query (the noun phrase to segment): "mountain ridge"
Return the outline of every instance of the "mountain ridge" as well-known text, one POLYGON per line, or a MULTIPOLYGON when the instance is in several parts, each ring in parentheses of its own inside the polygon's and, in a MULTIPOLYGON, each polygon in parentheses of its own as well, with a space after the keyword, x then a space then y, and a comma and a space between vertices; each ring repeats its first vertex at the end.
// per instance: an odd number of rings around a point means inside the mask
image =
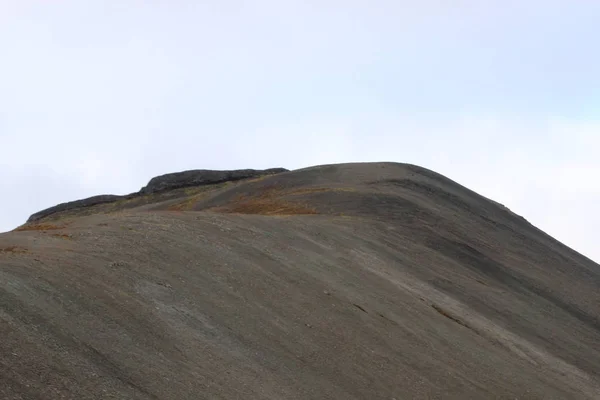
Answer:
POLYGON ((250 169, 240 170, 190 170, 174 173, 165 174, 152 178, 146 186, 142 187, 139 191, 126 195, 98 195, 83 199, 62 203, 37 212, 33 214, 28 218, 27 222, 32 222, 40 220, 53 214, 74 209, 89 207, 100 204, 110 203, 125 199, 132 199, 142 195, 195 186, 201 186, 254 178, 289 171, 283 168, 271 168, 273 169, 259 170, 250 169))
POLYGON ((0 398, 74 398, 195 399, 200 398, 329 399, 515 399, 594 399, 600 397, 600 267, 502 206, 437 173, 408 163, 354 163, 326 165, 206 185, 181 187, 53 213, 0 237, 0 398))

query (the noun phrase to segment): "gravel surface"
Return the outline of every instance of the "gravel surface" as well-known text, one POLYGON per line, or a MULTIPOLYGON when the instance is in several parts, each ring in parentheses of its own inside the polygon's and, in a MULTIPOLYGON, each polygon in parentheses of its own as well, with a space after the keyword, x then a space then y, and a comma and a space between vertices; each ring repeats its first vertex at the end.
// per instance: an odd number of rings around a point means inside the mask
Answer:
POLYGON ((136 203, 100 204, 43 218, 0 237, 0 399, 386 399, 600 399, 600 266, 551 238, 508 209, 433 172, 408 164, 366 163, 321 166, 179 193, 176 197, 158 197, 136 203))

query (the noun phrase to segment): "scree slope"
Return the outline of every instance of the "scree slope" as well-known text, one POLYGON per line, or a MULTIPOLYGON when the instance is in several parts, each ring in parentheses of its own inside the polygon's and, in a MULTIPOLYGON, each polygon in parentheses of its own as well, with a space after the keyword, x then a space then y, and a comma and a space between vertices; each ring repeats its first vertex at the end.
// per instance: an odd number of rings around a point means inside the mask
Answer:
POLYGON ((299 170, 187 171, 155 178, 139 192, 124 196, 105 195, 63 204, 35 214, 21 227, 0 236, 0 399, 288 399, 383 399, 600 399, 600 266, 552 238, 510 210, 434 172, 414 165, 394 163, 362 163, 318 166, 299 170))

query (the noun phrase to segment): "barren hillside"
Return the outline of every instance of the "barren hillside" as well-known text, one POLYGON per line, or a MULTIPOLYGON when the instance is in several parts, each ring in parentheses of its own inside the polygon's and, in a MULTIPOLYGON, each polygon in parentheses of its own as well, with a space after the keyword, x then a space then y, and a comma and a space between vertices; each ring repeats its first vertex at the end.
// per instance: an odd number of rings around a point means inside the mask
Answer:
POLYGON ((600 266, 553 239, 501 205, 483 197, 438 174, 413 165, 390 163, 322 165, 301 170, 192 171, 155 178, 139 192, 125 196, 102 196, 65 204, 34 214, 27 223, 12 232, 0 235, 0 399, 373 399, 600 399, 600 266))

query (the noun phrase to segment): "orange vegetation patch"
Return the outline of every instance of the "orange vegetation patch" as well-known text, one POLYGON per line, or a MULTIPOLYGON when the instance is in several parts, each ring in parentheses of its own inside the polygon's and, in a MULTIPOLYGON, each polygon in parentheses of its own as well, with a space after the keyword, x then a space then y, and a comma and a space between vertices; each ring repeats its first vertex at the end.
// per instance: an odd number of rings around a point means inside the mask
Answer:
POLYGON ((195 197, 191 197, 193 198, 186 199, 185 201, 179 202, 171 205, 166 209, 169 211, 187 211, 192 210, 192 209, 195 204, 197 200, 195 197))
POLYGON ((62 239, 68 240, 72 240, 72 235, 68 234, 53 234, 50 236, 56 237, 62 239))
POLYGON ((64 226, 55 225, 49 224, 31 224, 33 225, 26 224, 15 229, 15 231, 41 231, 54 230, 63 229, 66 227, 64 226))
POLYGON ((28 250, 24 248, 17 246, 8 246, 10 247, 0 248, 0 253, 6 253, 13 254, 26 253, 28 250))
POLYGON ((228 213, 252 214, 271 215, 290 215, 313 214, 317 214, 316 209, 306 204, 284 200, 285 192, 275 189, 268 189, 264 190, 256 196, 239 195, 231 202, 225 206, 213 208, 213 211, 228 213))
MULTIPOLYGON (((217 207, 211 208, 212 211, 226 213, 254 214, 271 215, 287 215, 318 214, 317 210, 308 204, 284 199, 284 197, 324 192, 352 191, 355 189, 339 187, 335 188, 325 187, 314 187, 290 189, 279 188, 276 186, 270 186, 257 193, 238 195, 226 205, 217 207)), ((171 205, 166 210, 173 211, 190 211, 205 194, 200 194, 171 205)), ((246 182, 260 181, 266 177, 260 177, 246 182)))
POLYGON ((305 188, 294 189, 284 194, 289 195, 298 195, 315 193, 326 192, 355 192, 356 190, 352 188, 336 187, 332 188, 328 187, 309 187, 305 188))
POLYGON ((240 203, 214 209, 216 211, 231 213, 250 214, 273 215, 289 215, 312 214, 317 214, 317 211, 313 208, 300 204, 278 200, 249 200, 240 203))

